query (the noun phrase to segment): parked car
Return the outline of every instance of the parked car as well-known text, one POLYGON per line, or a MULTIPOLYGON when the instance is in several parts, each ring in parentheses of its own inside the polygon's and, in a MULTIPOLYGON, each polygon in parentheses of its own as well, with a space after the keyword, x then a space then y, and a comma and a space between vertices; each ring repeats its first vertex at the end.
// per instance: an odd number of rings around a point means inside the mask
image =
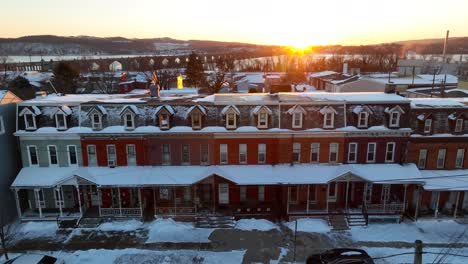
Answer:
POLYGON ((360 249, 342 248, 337 248, 339 249, 334 249, 326 251, 322 253, 312 255, 307 258, 307 264, 373 264, 374 262, 370 256, 368 255, 366 251, 360 249))
POLYGON ((66 263, 63 260, 50 256, 38 254, 24 254, 9 260, 7 260, 1 263, 2 264, 62 264, 66 263))

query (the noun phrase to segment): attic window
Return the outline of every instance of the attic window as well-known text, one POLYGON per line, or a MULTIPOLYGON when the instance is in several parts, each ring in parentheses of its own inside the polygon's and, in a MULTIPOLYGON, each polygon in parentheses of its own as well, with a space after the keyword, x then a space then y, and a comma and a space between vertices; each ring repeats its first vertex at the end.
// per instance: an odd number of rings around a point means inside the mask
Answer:
POLYGON ((391 112, 390 114, 390 118, 389 127, 399 127, 400 115, 400 113, 398 112, 391 112))
POLYGON ((323 127, 326 128, 333 128, 334 126, 334 113, 328 112, 330 113, 325 113, 324 116, 324 122, 323 127))
POLYGON ((231 129, 235 129, 236 127, 236 113, 232 111, 231 111, 227 113, 226 118, 226 128, 231 129))
POLYGON ((95 113, 91 115, 92 123, 92 127, 94 130, 101 129, 102 127, 102 116, 100 114, 96 113, 95 113))
POLYGON ((67 122, 65 114, 61 113, 57 113, 56 115, 55 113, 56 127, 56 128, 60 130, 64 130, 67 129, 67 122))
POLYGON ((169 129, 170 127, 169 119, 169 115, 166 113, 161 113, 159 116, 159 125, 161 129, 169 129))
POLYGON ((24 116, 25 126, 26 130, 35 130, 36 128, 36 122, 35 117, 34 115, 30 113, 25 113, 24 116))
POLYGON ((124 115, 124 119, 125 127, 126 129, 130 130, 135 128, 134 115, 130 113, 128 113, 124 115))
POLYGON ((424 123, 424 133, 431 133, 432 123, 432 119, 426 119, 424 123))
POLYGON ((258 128, 268 128, 268 115, 266 111, 262 110, 261 110, 258 115, 258 125, 257 123, 258 128))
POLYGON ((456 119, 455 128, 455 132, 462 132, 463 128, 463 126, 464 120, 460 118, 458 119, 456 119))
POLYGON ((361 112, 360 114, 359 112, 358 119, 358 127, 361 128, 366 128, 368 125, 368 113, 366 112, 361 112))
POLYGON ((194 111, 191 116, 192 126, 193 129, 200 129, 201 127, 201 115, 198 111, 194 111))
POLYGON ((302 128, 302 112, 294 112, 292 115, 293 122, 292 125, 293 128, 302 128))

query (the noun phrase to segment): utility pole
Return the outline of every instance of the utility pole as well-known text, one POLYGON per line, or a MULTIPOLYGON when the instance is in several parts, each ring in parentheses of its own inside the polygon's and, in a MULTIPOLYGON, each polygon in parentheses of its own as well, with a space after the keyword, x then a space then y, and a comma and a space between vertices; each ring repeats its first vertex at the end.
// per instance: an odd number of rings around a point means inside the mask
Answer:
POLYGON ((423 242, 420 240, 416 240, 415 243, 415 251, 414 260, 414 264, 422 264, 423 248, 423 242))
POLYGON ((294 244, 293 259, 293 263, 297 262, 296 261, 296 247, 297 231, 297 220, 296 218, 295 224, 294 239, 294 244))

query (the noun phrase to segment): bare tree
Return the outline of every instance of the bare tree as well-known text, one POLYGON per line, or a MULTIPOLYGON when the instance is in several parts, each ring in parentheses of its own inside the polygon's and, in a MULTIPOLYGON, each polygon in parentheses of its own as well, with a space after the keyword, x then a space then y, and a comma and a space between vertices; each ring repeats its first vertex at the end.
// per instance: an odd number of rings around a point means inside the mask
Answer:
POLYGON ((8 243, 12 236, 12 225, 7 223, 6 219, 6 215, 4 211, 5 210, 4 208, 0 208, 0 242, 3 253, 5 255, 5 259, 8 260, 9 259, 7 247, 8 243))
POLYGON ((1 53, 0 54, 0 64, 2 67, 4 72, 3 81, 6 82, 7 72, 7 68, 8 64, 11 60, 11 59, 8 55, 1 53))
POLYGON ((89 87, 93 90, 95 90, 105 94, 110 94, 114 93, 114 86, 119 84, 118 83, 118 78, 115 77, 115 73, 111 72, 99 71, 91 71, 91 72, 88 83, 89 87))

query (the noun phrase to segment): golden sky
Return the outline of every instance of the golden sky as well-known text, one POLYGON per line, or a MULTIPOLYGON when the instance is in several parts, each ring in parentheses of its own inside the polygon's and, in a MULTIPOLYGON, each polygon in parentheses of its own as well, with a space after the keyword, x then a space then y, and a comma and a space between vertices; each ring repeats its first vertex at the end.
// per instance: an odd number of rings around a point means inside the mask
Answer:
POLYGON ((117 36, 137 38, 170 37, 180 39, 200 39, 300 46, 324 44, 368 44, 412 39, 443 38, 447 29, 451 30, 451 36, 468 36, 468 0, 385 0, 320 0, 229 0, 73 0, 1 0, 0 37, 15 37, 29 35, 49 34, 66 36, 85 35, 102 37, 117 36))

